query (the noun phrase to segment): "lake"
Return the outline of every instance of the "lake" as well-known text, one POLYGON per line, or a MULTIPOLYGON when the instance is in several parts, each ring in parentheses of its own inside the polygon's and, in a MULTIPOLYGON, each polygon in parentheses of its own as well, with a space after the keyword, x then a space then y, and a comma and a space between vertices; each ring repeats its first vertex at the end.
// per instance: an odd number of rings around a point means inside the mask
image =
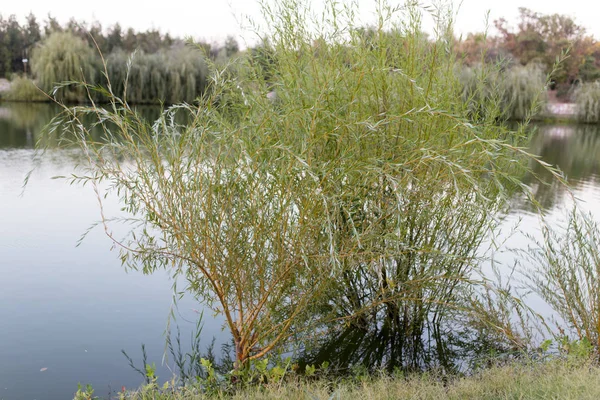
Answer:
MULTIPOLYGON (((157 364, 159 377, 168 379, 172 374, 161 362, 165 347, 164 334, 173 301, 172 281, 166 272, 147 276, 137 272, 126 273, 120 263, 117 251, 110 251, 111 243, 101 228, 94 228, 80 246, 76 247, 79 238, 93 222, 100 220, 97 200, 91 187, 70 186, 65 180, 50 178, 71 173, 77 158, 72 152, 59 150, 48 152, 32 175, 26 190, 22 191, 24 177, 33 167, 34 145, 40 130, 53 116, 57 110, 49 105, 2 104, 0 110, 0 400, 58 400, 71 399, 78 382, 92 384, 99 396, 106 397, 110 390, 120 390, 122 386, 134 388, 142 384, 142 377, 130 367, 121 352, 123 348, 141 367, 141 344, 145 343, 149 361, 157 364)), ((183 297, 175 311, 176 321, 181 328, 184 350, 189 349, 190 336, 198 319, 198 303, 193 299, 183 297)), ((220 324, 208 315, 203 333, 208 346, 213 336, 225 340, 220 324)), ((113 215, 119 212, 119 202, 109 198, 105 203, 106 212, 113 215)))
MULTIPOLYGON (((98 396, 107 396, 110 391, 136 387, 142 383, 142 377, 129 367, 120 349, 124 349, 141 365, 141 344, 145 343, 149 361, 157 364, 160 378, 169 378, 173 374, 161 362, 165 347, 164 333, 173 301, 172 280, 167 272, 146 276, 137 272, 125 272, 115 250, 111 251, 111 242, 100 228, 93 229, 80 246, 76 246, 80 237, 100 216, 96 198, 91 187, 70 186, 64 179, 50 179, 54 176, 69 174, 77 163, 77 155, 70 151, 54 150, 46 153, 33 173, 26 190, 22 190, 24 178, 33 167, 34 146, 42 128, 55 114, 58 109, 46 104, 25 105, 0 103, 0 305, 0 400, 71 399, 78 382, 93 384, 98 396)), ((584 208, 600 215, 600 126, 540 125, 531 143, 531 150, 549 163, 556 164, 565 172, 584 208)), ((550 220, 563 220, 571 199, 564 187, 557 184, 540 185, 529 177, 524 177, 535 192, 550 220)), ((198 303, 192 298, 183 297, 174 313, 186 344, 198 318, 198 303)), ((538 226, 538 218, 526 203, 516 200, 513 211, 505 220, 506 227, 521 219, 521 229, 534 234, 538 226)), ((214 336, 220 343, 228 337, 221 329, 223 323, 208 316, 203 331, 204 343, 208 345, 214 336)), ((107 214, 118 215, 120 206, 115 199, 108 198, 104 204, 107 214)), ((513 247, 526 245, 523 236, 516 235, 507 243, 513 247)))

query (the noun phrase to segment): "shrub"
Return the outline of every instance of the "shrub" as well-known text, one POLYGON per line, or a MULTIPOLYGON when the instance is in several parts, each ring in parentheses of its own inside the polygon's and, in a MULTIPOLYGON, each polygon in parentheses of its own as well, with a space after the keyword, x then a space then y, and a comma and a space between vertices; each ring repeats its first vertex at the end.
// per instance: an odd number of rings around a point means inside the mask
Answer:
POLYGON ((47 96, 37 88, 35 84, 31 79, 21 77, 17 77, 11 81, 11 87, 9 91, 3 96, 4 99, 12 101, 32 102, 45 101, 47 100, 47 96))
MULTIPOLYGON (((467 121, 465 106, 456 100, 460 88, 453 71, 456 60, 446 49, 446 36, 428 42, 420 29, 420 14, 415 5, 397 9, 382 5, 379 25, 368 37, 353 27, 354 8, 330 1, 323 20, 334 24, 309 30, 308 10, 294 0, 287 0, 265 8, 271 44, 267 79, 265 69, 251 52, 239 57, 233 75, 229 66, 210 65, 208 88, 195 106, 187 104, 168 108, 155 123, 146 121, 115 92, 116 84, 100 90, 112 101, 109 109, 90 107, 65 108, 63 126, 71 129, 90 163, 72 181, 92 183, 102 200, 101 182, 109 182, 106 190, 118 195, 135 226, 124 241, 113 238, 125 265, 151 272, 164 267, 187 277, 190 291, 215 312, 224 316, 235 345, 236 367, 241 368, 275 350, 308 343, 316 333, 334 333, 348 324, 359 329, 384 328, 384 346, 368 356, 396 360, 389 365, 417 367, 425 361, 424 349, 442 345, 422 342, 428 332, 447 332, 472 285, 471 274, 477 263, 476 247, 494 225, 494 216, 514 190, 525 189, 518 181, 527 164, 517 162, 528 155, 513 145, 522 139, 520 131, 510 135, 485 112, 475 125, 467 121), (103 140, 97 140, 79 117, 83 114, 93 115, 104 129, 103 140), (177 114, 188 116, 188 123, 177 123, 177 114), (276 100, 266 97, 274 89, 276 100)), ((131 62, 129 77, 142 87, 159 67, 150 58, 142 63, 131 62)), ((451 31, 440 21, 439 29, 446 35, 451 31)))

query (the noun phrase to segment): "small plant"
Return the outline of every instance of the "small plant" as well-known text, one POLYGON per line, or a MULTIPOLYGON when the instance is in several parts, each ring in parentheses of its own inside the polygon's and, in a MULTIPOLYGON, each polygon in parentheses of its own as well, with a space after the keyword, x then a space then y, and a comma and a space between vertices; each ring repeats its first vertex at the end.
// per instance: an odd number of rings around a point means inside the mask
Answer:
POLYGON ((84 389, 81 384, 78 384, 78 389, 74 396, 74 400, 94 400, 99 398, 94 396, 94 390, 90 384, 87 384, 84 389))
POLYGON ((570 340, 568 336, 564 336, 558 340, 559 348, 560 352, 570 360, 576 361, 589 361, 590 359, 597 351, 590 341, 586 338, 574 340, 570 340))

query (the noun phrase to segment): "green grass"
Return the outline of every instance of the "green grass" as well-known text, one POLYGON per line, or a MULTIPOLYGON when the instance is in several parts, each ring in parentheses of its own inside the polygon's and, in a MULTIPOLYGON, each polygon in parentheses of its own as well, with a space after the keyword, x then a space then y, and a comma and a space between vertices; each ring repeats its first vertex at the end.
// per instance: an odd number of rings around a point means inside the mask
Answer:
MULTIPOLYGON (((246 389, 233 394, 216 393, 211 395, 199 394, 197 388, 189 387, 174 391, 169 389, 162 391, 147 388, 133 392, 121 393, 119 398, 130 400, 184 400, 217 398, 226 399, 271 399, 308 400, 363 399, 367 400, 402 399, 460 400, 465 399, 560 399, 569 400, 596 399, 600 397, 600 367, 581 361, 574 362, 562 359, 542 362, 511 363, 507 365, 490 367, 467 377, 452 377, 437 375, 435 373, 409 376, 372 375, 343 380, 328 379, 304 380, 293 379, 282 384, 267 384, 246 389)), ((81 394, 75 400, 94 398, 81 394)))

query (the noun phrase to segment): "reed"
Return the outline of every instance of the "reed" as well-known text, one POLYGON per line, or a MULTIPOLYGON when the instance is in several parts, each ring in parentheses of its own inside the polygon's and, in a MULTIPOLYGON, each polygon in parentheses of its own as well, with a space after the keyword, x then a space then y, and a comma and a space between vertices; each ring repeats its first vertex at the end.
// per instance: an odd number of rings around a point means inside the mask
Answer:
POLYGON ((557 336, 567 336, 590 344, 595 349, 596 355, 600 354, 600 288, 598 281, 600 274, 600 227, 592 215, 581 212, 578 208, 574 208, 568 217, 566 225, 553 226, 543 225, 543 239, 537 241, 529 259, 533 261, 534 270, 527 274, 532 287, 552 308, 560 318, 555 322, 560 330, 552 332, 557 336))

